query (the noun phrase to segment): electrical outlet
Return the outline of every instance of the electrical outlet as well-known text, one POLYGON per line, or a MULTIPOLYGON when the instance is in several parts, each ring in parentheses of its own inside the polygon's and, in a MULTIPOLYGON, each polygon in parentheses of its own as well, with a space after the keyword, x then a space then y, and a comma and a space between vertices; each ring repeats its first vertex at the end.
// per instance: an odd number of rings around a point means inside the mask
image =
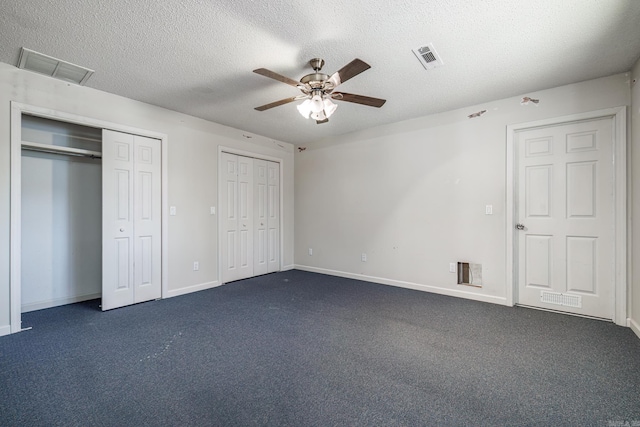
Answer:
POLYGON ((194 271, 198 271, 199 269, 199 262, 195 261, 194 261, 193 265, 193 269, 194 271))
POLYGON ((367 262, 367 255, 366 253, 362 253, 361 256, 361 261, 363 262, 367 262))
POLYGON ((308 255, 311 256, 313 255, 313 250, 314 249, 310 248, 308 250, 308 255))
POLYGON ((456 273, 456 263, 452 262, 450 263, 449 264, 449 272, 452 273, 456 273))

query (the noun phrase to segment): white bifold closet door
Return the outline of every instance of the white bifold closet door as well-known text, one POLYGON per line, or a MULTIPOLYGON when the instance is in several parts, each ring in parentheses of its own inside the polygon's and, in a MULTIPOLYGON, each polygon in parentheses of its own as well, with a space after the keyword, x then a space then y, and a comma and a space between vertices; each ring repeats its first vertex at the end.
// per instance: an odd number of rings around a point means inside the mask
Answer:
POLYGON ((132 135, 108 130, 103 130, 102 166, 103 200, 103 252, 102 311, 132 304, 161 298, 161 142, 156 139, 132 135))
POLYGON ((280 270, 279 247, 279 163, 225 153, 222 153, 222 162, 221 179, 223 180, 220 211, 222 216, 222 279, 224 283, 280 270))
POLYGON ((255 214, 254 225, 255 231, 254 254, 254 276, 279 271, 279 163, 254 159, 254 210, 255 214))
POLYGON ((253 276, 253 163, 253 159, 222 152, 224 181, 221 211, 223 218, 223 249, 222 253, 223 263, 223 283, 253 276))

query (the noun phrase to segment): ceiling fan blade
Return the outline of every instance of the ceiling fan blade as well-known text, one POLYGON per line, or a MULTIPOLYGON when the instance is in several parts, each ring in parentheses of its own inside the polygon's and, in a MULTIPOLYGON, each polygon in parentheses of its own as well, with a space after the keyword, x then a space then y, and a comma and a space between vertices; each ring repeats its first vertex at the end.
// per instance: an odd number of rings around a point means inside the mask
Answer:
POLYGON ((253 70, 253 72, 262 75, 266 77, 271 78, 289 85, 296 87, 300 86, 300 82, 294 80, 264 68, 258 68, 260 69, 253 70))
POLYGON ((316 124, 321 124, 326 123, 330 120, 327 118, 326 118, 322 120, 316 120, 316 124))
POLYGON ((284 99, 267 104, 257 107, 255 107, 255 110, 259 111, 263 111, 272 108, 289 103, 295 101, 299 99, 299 97, 295 96, 297 97, 292 97, 284 99))
POLYGON ((333 83, 335 87, 368 69, 371 68, 370 65, 361 60, 357 58, 348 64, 332 75, 328 80, 333 83))
POLYGON ((386 100, 382 99, 365 96, 347 93, 341 92, 335 92, 331 95, 333 99, 343 101, 361 104, 362 105, 370 106, 379 108, 385 104, 386 100))

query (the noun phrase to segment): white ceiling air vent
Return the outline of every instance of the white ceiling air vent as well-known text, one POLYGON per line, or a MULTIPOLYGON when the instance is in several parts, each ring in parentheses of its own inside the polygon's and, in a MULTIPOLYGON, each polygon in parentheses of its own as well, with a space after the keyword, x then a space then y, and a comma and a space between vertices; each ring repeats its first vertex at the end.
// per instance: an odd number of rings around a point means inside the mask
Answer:
POLYGON ((22 47, 18 64, 18 68, 24 69, 42 74, 62 80, 80 85, 84 85, 88 79, 94 72, 94 71, 87 68, 78 66, 22 47))
POLYGON ((425 69, 431 69, 444 65, 441 59, 434 48, 432 43, 412 50, 416 56, 425 69))

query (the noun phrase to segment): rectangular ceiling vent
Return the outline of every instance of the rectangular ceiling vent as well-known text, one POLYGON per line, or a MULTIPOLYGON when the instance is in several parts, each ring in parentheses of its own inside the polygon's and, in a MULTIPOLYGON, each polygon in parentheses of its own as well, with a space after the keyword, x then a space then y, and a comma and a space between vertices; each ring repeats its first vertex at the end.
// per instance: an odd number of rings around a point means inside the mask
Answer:
POLYGON ((42 54, 22 47, 18 63, 18 68, 35 72, 59 79, 68 82, 74 83, 80 85, 84 85, 88 79, 95 71, 82 67, 42 54))
POLYGON ((444 65, 441 59, 437 53, 432 43, 412 50, 416 56, 425 69, 429 70, 444 65))

